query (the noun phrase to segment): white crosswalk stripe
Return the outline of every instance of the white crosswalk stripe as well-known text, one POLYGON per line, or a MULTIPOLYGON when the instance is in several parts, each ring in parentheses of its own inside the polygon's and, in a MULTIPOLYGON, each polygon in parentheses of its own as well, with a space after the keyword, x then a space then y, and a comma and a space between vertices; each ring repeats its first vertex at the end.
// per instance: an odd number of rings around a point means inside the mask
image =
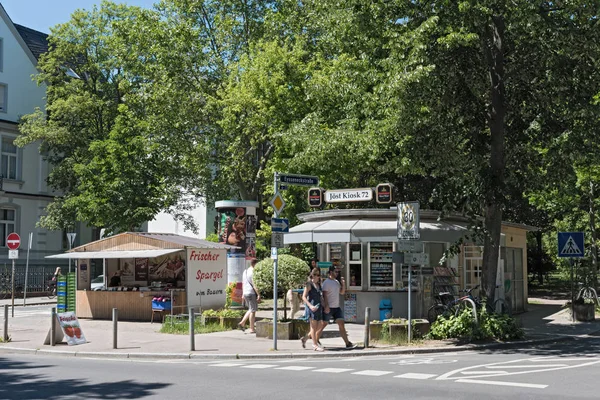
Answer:
POLYGON ((392 372, 394 371, 389 371, 371 370, 363 370, 365 371, 360 371, 354 372, 351 374, 356 375, 375 376, 381 376, 394 373, 392 372))
POLYGON ((297 371, 301 371, 313 369, 316 367, 302 366, 287 366, 285 367, 280 367, 275 369, 282 370, 297 371))
POLYGON ((414 379, 418 379, 422 380, 427 379, 438 376, 433 374, 415 373, 405 373, 405 374, 394 376, 395 378, 414 379))
POLYGON ((315 372, 334 373, 339 373, 353 371, 353 369, 335 368, 321 368, 323 369, 318 369, 313 371, 315 372))
POLYGON ((249 364, 251 365, 247 365, 241 366, 241 368, 258 369, 265 369, 272 368, 276 367, 276 365, 262 364, 249 364))

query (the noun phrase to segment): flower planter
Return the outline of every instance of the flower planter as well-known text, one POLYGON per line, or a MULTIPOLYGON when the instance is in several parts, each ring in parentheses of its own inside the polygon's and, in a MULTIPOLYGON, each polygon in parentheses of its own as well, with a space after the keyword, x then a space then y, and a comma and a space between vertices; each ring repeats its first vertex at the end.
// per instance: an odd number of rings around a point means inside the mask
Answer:
POLYGON ((589 322, 595 320, 595 305, 591 303, 586 303, 582 304, 574 304, 573 307, 574 316, 575 320, 582 322, 589 322))
POLYGON ((292 320, 294 331, 292 339, 299 338, 300 338, 307 335, 308 334, 310 330, 310 326, 308 321, 298 320, 292 320))
POLYGON ((369 327, 369 336, 370 340, 374 340, 377 341, 381 339, 381 335, 383 323, 379 322, 370 322, 369 327))
MULTIPOLYGON (((293 321, 288 322, 277 322, 277 340, 290 340, 299 339, 295 334, 293 321)), ((272 340, 273 336, 273 326, 272 321, 257 321, 255 325, 256 335, 258 337, 266 337, 272 340)))
POLYGON ((220 325, 224 328, 233 329, 237 328, 239 323, 241 322, 242 318, 236 317, 220 317, 220 325))

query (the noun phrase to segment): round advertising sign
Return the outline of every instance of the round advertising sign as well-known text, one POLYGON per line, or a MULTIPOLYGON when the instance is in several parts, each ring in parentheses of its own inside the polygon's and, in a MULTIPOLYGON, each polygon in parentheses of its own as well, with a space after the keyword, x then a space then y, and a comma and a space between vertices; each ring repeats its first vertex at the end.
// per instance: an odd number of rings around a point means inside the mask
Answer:
POLYGON ((6 241, 6 243, 7 247, 11 250, 16 250, 19 248, 21 240, 19 235, 16 233, 11 233, 7 236, 6 241))

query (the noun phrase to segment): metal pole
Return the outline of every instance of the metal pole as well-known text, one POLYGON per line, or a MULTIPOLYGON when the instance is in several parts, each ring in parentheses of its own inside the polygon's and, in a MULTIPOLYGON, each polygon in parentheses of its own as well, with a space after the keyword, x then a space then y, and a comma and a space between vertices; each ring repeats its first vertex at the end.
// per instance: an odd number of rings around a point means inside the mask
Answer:
POLYGON ((117 343, 118 335, 118 310, 117 308, 113 308, 112 312, 113 332, 113 349, 117 349, 118 347, 118 341, 117 343))
POLYGON ((571 304, 572 322, 576 321, 575 320, 574 309, 574 259, 573 258, 569 258, 570 263, 571 267, 571 304))
POLYGON ((27 305, 26 304, 27 289, 28 279, 28 270, 29 260, 30 250, 32 246, 32 242, 33 232, 30 232, 29 235, 28 247, 27 251, 26 262, 25 279, 24 283, 23 306, 27 305))
POLYGON ((412 330, 412 323, 411 308, 412 300, 411 302, 412 292, 412 267, 410 264, 408 267, 408 322, 408 340, 409 344, 411 342, 412 330))
MULTIPOLYGON (((272 252, 274 256, 273 265, 273 274, 274 278, 273 283, 273 298, 274 296, 273 305, 273 349, 277 351, 277 286, 278 254, 278 250, 276 247, 272 247, 272 252)), ((275 194, 279 193, 278 192, 278 174, 276 171, 274 174, 274 186, 275 194)), ((274 214, 275 218, 278 218, 278 214, 277 210, 274 210, 274 214)))
POLYGON ((366 307, 365 310, 365 318, 364 339, 364 348, 368 348, 369 347, 370 329, 370 307, 366 307))
POLYGON ((4 307, 4 322, 3 339, 4 343, 7 343, 8 341, 8 304, 5 304, 4 307))
POLYGON ((193 307, 189 307, 189 325, 190 345, 190 351, 195 351, 195 340, 194 313, 194 309, 193 307))
POLYGON ((14 317, 14 295, 15 287, 14 283, 15 267, 15 261, 13 258, 12 263, 12 270, 11 289, 11 298, 12 314, 13 319, 14 317))
POLYGON ((56 327, 55 323, 56 319, 56 308, 52 306, 51 313, 51 321, 50 340, 50 344, 51 346, 55 346, 56 332, 56 327))

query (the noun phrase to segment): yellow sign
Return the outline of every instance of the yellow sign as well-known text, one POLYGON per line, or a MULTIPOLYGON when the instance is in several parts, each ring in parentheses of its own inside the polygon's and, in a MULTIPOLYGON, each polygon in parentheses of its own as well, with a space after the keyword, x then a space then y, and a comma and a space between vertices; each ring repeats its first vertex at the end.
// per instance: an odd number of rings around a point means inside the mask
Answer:
POLYGON ((277 214, 280 214, 283 210, 286 204, 283 198, 278 191, 271 200, 270 203, 274 209, 277 214))

